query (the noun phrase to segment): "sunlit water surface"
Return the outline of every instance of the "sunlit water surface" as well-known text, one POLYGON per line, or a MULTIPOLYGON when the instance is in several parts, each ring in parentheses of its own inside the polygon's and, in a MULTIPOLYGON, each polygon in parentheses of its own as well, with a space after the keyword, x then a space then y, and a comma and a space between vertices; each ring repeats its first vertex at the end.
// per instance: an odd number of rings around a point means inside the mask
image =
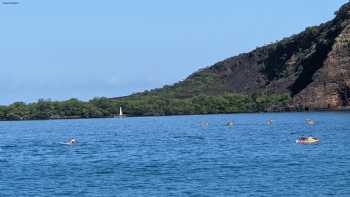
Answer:
POLYGON ((350 196, 350 113, 330 113, 291 113, 188 116, 129 118, 78 120, 0 122, 0 196, 311 196, 350 196), (322 143, 315 145, 299 145, 294 142, 301 135, 320 137, 322 143), (78 145, 66 145, 62 143, 74 136, 79 141, 78 145), (307 118, 318 120, 314 127, 304 123, 307 118), (224 125, 231 120, 236 124, 230 127, 224 125), (273 124, 269 126, 265 121, 273 119, 273 124))

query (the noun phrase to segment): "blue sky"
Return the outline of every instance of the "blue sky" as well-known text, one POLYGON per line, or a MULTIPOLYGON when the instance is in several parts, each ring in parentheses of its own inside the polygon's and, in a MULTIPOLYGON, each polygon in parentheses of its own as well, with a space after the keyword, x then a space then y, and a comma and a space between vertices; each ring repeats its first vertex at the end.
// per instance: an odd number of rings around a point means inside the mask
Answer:
POLYGON ((317 25, 333 18, 335 11, 348 0, 295 0, 291 1, 271 0, 249 0, 245 1, 221 0, 178 0, 174 1, 154 0, 143 1, 129 0, 101 0, 97 1, 75 0, 17 0, 21 3, 17 5, 0 5, 0 104, 8 104, 16 101, 33 102, 40 98, 50 98, 54 100, 62 100, 75 97, 84 100, 102 96, 111 97, 126 95, 143 90, 157 88, 184 79, 193 72, 221 60, 300 32, 310 25, 317 25))

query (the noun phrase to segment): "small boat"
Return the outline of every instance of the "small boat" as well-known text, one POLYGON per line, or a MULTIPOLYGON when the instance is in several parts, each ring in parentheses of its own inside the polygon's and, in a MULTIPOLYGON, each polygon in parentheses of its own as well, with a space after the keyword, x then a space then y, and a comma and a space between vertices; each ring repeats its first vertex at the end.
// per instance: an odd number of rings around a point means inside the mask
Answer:
POLYGON ((301 144, 312 144, 319 143, 320 141, 320 139, 315 137, 300 137, 297 141, 296 139, 296 143, 301 144))

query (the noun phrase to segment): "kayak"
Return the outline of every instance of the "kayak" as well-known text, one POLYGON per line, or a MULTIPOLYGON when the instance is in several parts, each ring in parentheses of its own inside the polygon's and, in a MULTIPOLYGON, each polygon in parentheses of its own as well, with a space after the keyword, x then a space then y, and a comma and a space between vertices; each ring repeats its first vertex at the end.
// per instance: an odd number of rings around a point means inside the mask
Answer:
POLYGON ((312 144, 319 143, 320 141, 320 139, 315 137, 303 137, 299 138, 297 141, 296 139, 296 143, 301 144, 312 144))

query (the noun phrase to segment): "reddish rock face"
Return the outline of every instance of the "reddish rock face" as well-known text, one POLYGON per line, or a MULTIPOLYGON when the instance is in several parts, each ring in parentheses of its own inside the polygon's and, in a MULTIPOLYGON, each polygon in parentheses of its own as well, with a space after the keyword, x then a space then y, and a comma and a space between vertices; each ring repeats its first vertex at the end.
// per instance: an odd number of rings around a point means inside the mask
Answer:
POLYGON ((292 98, 289 104, 289 109, 338 109, 350 107, 350 3, 346 3, 336 14, 336 17, 332 20, 319 26, 309 27, 303 32, 280 41, 257 49, 251 52, 232 57, 201 70, 191 75, 185 80, 174 85, 152 91, 155 94, 166 92, 176 98, 183 98, 192 97, 199 94, 203 95, 221 95, 228 92, 251 95, 289 94, 292 98))
POLYGON ((350 103, 350 38, 350 26, 346 24, 346 26, 336 39, 331 51, 328 55, 322 67, 315 74, 313 78, 313 82, 307 87, 294 97, 294 104, 308 108, 327 108, 336 109, 343 106, 348 106, 350 103))
POLYGON ((342 29, 340 33, 336 35, 331 49, 321 67, 313 76, 313 81, 298 94, 294 97, 292 105, 312 109, 339 109, 350 105, 350 22, 349 18, 350 12, 350 4, 346 4, 337 12, 337 16, 333 21, 334 25, 330 28, 337 28, 342 29))
POLYGON ((307 28, 304 32, 270 45, 256 49, 250 53, 244 54, 225 60, 199 72, 211 72, 221 79, 222 88, 222 92, 227 91, 244 94, 290 94, 292 98, 289 107, 293 109, 339 109, 350 105, 350 3, 347 3, 338 11, 335 19, 319 26, 307 28))

